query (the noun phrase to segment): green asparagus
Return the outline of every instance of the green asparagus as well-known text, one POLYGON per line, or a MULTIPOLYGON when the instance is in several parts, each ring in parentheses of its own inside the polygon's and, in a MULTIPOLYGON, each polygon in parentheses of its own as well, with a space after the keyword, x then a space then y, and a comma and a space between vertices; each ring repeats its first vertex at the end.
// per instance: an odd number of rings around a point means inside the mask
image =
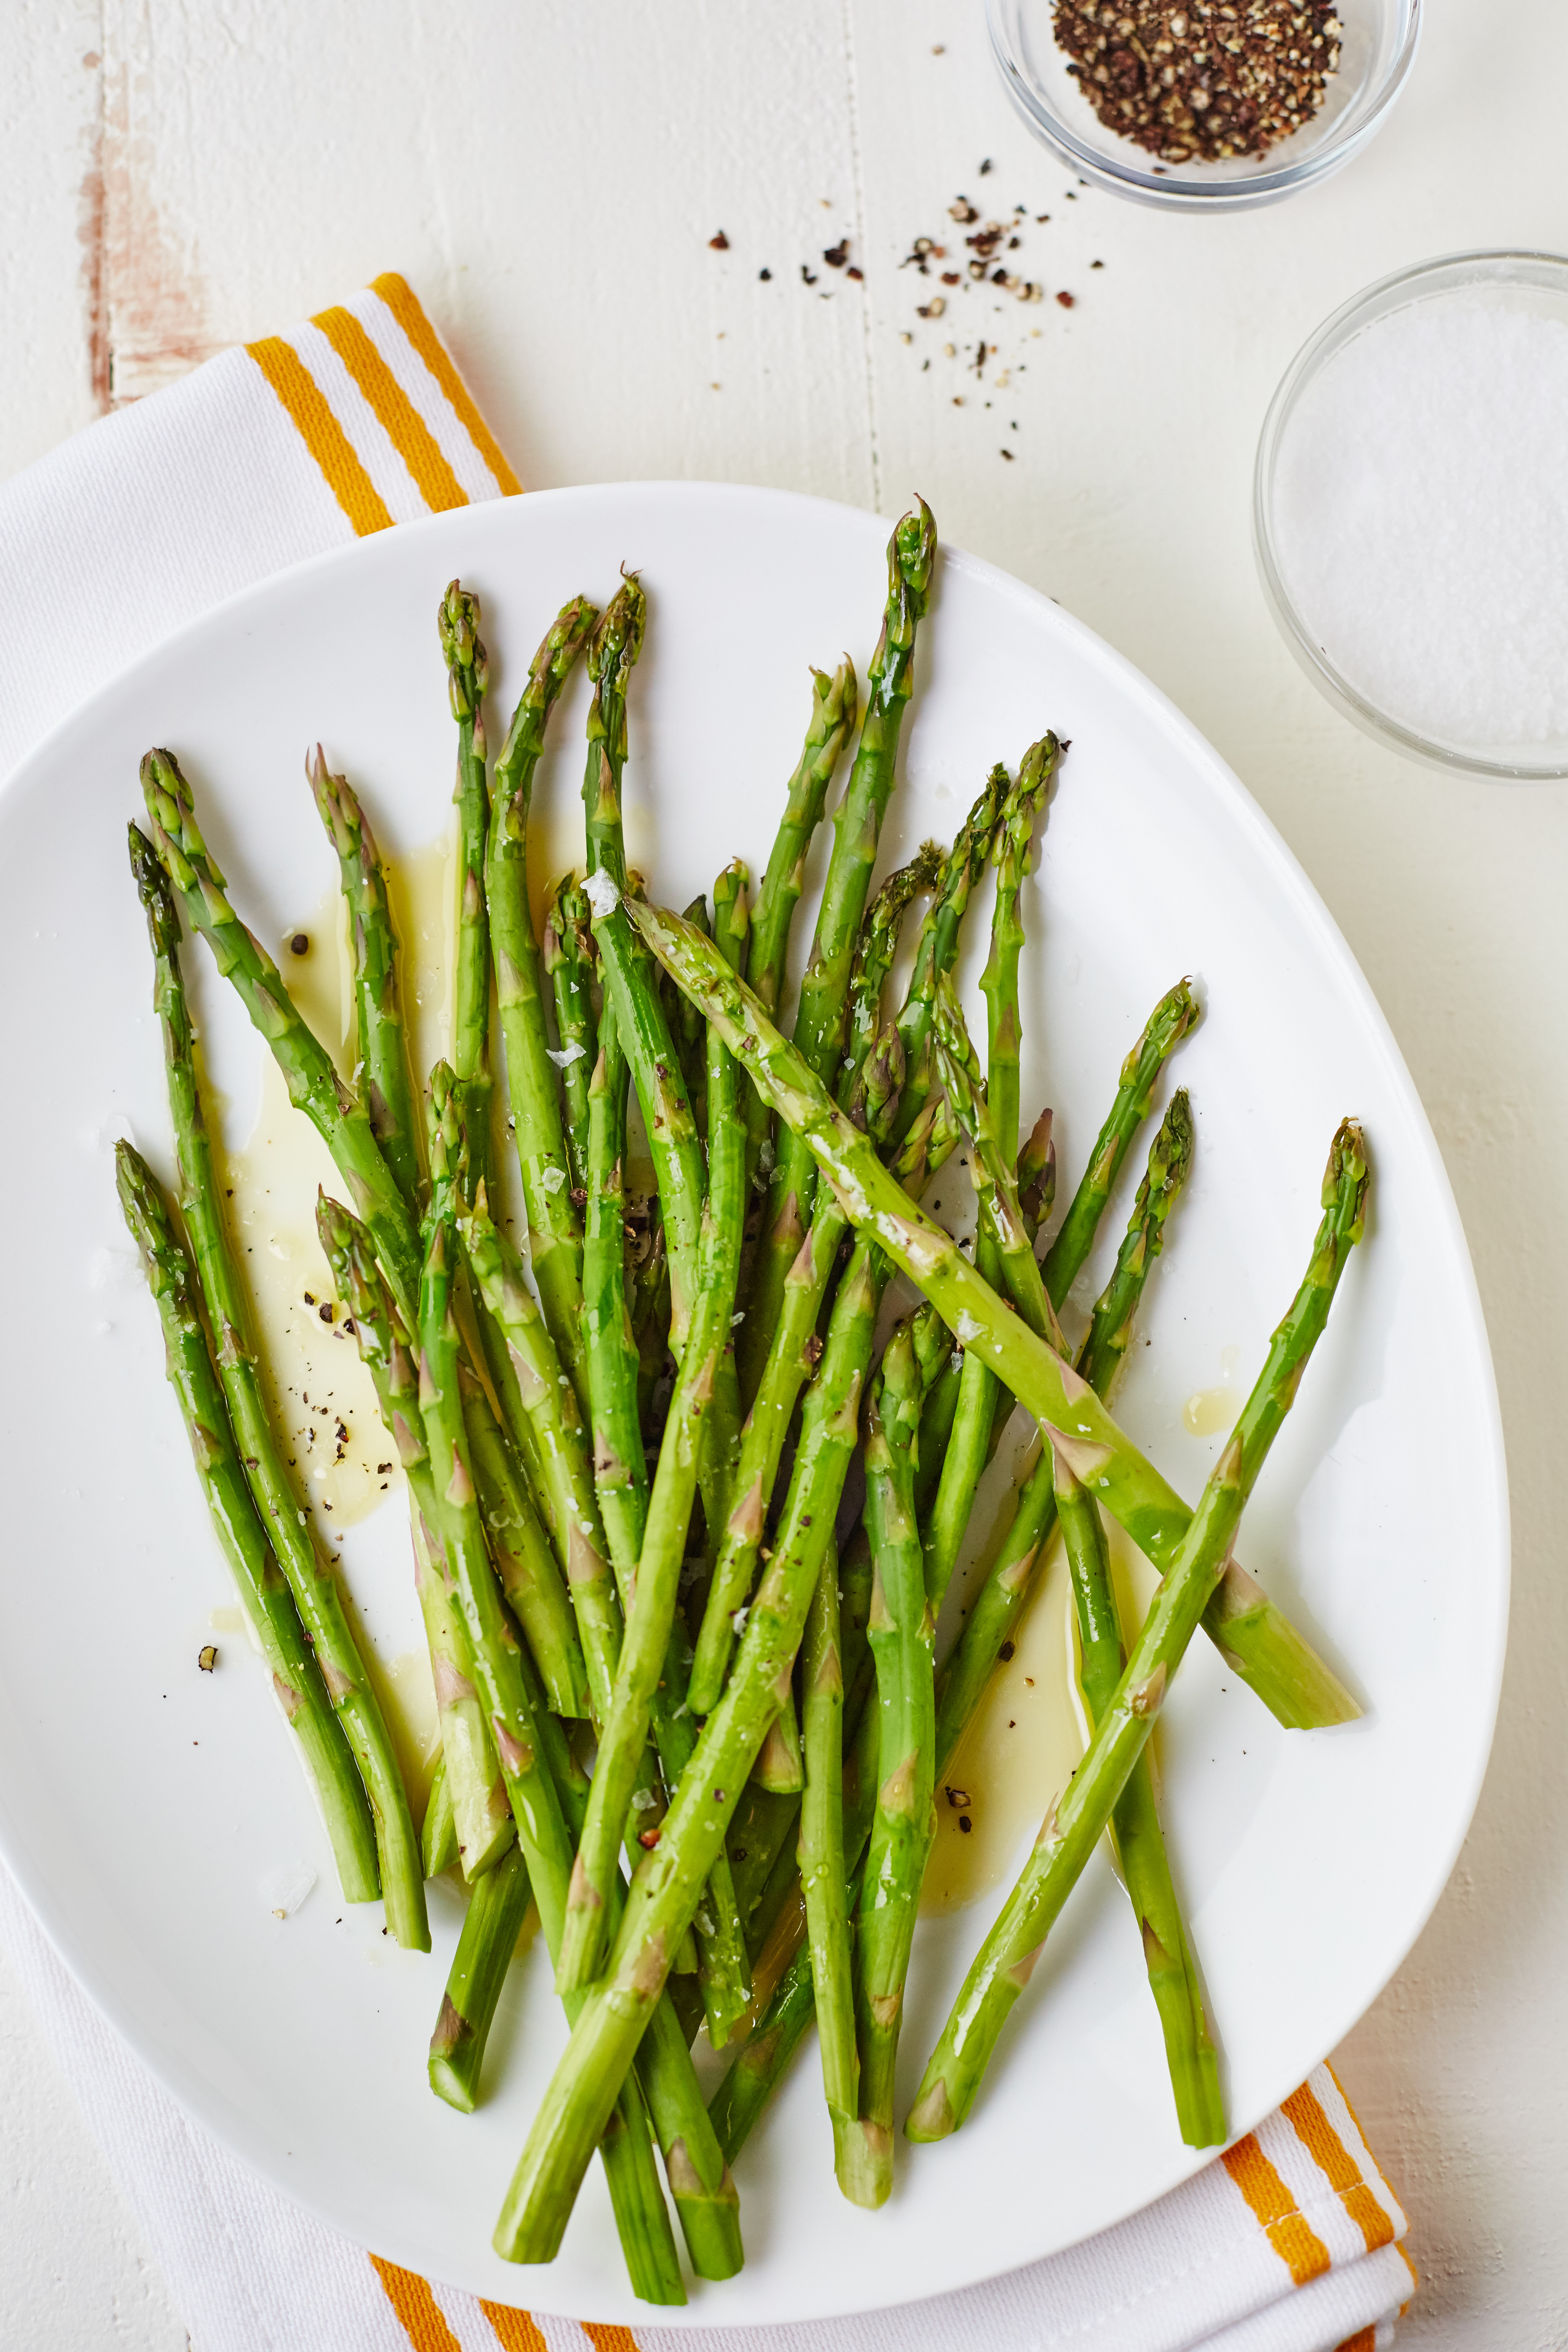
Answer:
POLYGON ((363 1781, 330 1700, 238 1457, 224 1395, 215 1372, 195 1273, 153 1173, 132 1145, 123 1139, 116 1145, 117 1182, 122 1211, 140 1254, 163 1327, 169 1381, 179 1400, 215 1532, 230 1566, 242 1604, 271 1675, 273 1690, 294 1735, 322 1810, 346 1901, 373 1902, 380 1893, 374 1832, 363 1781))
POLYGON ((581 1212, 586 1201, 588 1150, 588 1086, 597 1052, 595 1023, 591 991, 595 961, 588 905, 576 876, 569 874, 557 886, 549 903, 542 941, 542 960, 553 997, 559 1048, 551 1057, 559 1065, 565 1108, 564 1133, 574 1205, 581 1212))
POLYGON ((1044 1265, 1045 1284, 1053 1307, 1059 1309, 1089 1255, 1098 1225, 1129 1144, 1148 1113, 1153 1091, 1164 1062, 1198 1017, 1199 1008, 1185 979, 1163 997, 1123 1065, 1114 1102, 1096 1143, 1089 1163, 1047 1253, 1044 1265))
MULTIPOLYGON (((1323 1216, 1305 1277, 1270 1346, 1267 1361, 1173 1558, 1113 1696, 1066 1791, 1051 1807, 1026 1869, 978 1955, 928 2066, 905 2130, 912 2139, 939 2139, 958 2127, 968 2115, 1005 2019, 1029 1979, 1047 1933, 1093 1851, 1142 1753, 1184 1650, 1223 1572, 1247 1499, 1295 1396, 1352 1249, 1363 1233, 1369 1170, 1360 1129, 1347 1119, 1334 1137, 1322 1187, 1323 1216)), ((1078 1475, 1077 1448, 1058 1443, 1068 1467, 1078 1475)))
POLYGON ((321 816, 337 852, 353 936, 359 1059, 373 1132, 413 1214, 420 1211, 423 1189, 419 1122, 416 1108, 397 972, 398 946, 392 921, 384 872, 370 824, 345 777, 330 774, 320 744, 307 762, 307 773, 321 816))
POLYGON ((458 811, 458 905, 451 1056, 459 1087, 470 1165, 475 1181, 489 1175, 489 1114, 492 1087, 489 1043, 490 961, 489 924, 485 897, 485 856, 489 825, 486 737, 482 704, 488 679, 488 656, 479 633, 479 600, 453 580, 438 606, 438 635, 447 669, 450 706, 458 728, 458 752, 453 800, 458 811))
POLYGON ((431 1664, 442 1745, 444 1804, 452 1818, 454 1853, 470 1881, 484 1874, 511 1841, 511 1823, 494 1748, 468 1668, 461 1623, 447 1580, 437 1564, 428 1529, 436 1510, 420 1409, 415 1348, 377 1265, 369 1234, 344 1207, 322 1194, 318 1199, 317 1229, 340 1297, 347 1302, 361 1358, 371 1374, 385 1426, 392 1437, 410 1488, 416 1584, 431 1664))
MULTIPOLYGON (((568 1150, 544 1017, 543 983, 529 897, 527 833, 533 782, 550 714, 598 617, 595 606, 577 596, 560 612, 534 656, 491 780, 485 888, 494 950, 499 1011, 505 1042, 514 1140, 521 1175, 532 1269, 546 1325, 562 1362, 585 1404, 585 1377, 582 1359, 582 1233, 574 1200, 568 1150)), ((562 1051, 574 1044, 563 1032, 562 1051)))
POLYGON ((729 1345, 742 1221, 745 1136, 735 1065, 715 1035, 709 1060, 710 1183, 703 1216, 697 1295, 686 1349, 667 1426, 645 1525, 611 1706, 604 1723, 584 1830, 573 1875, 557 1979, 562 1991, 586 1986, 595 1976, 605 1927, 605 1901, 629 1808, 635 1768, 648 1738, 650 1711, 675 1624, 680 1570, 697 1483, 704 1420, 713 1397, 721 1359, 729 1345))
MULTIPOLYGON (((936 982, 952 971, 957 957, 960 927, 971 896, 984 869, 1012 782, 1004 765, 994 766, 956 837, 945 866, 941 887, 923 921, 916 944, 914 970, 898 1024, 904 1049, 905 1072, 897 1130, 900 1137, 909 1133, 931 1092, 931 1023, 936 982)), ((1055 738, 1047 739, 1055 753, 1055 738)))
POLYGON ((927 1598, 912 1488, 921 1392, 908 1322, 890 1339, 872 1392, 866 1454, 868 1528, 876 1571, 869 1633, 875 1657, 879 1724, 876 1808, 859 1900, 856 1963, 856 2020, 859 2062, 858 2120, 852 2128, 834 2118, 839 2187, 853 2202, 875 2209, 891 2190, 894 2071, 907 1969, 921 1884, 934 1829, 932 1793, 932 1612, 927 1598))
POLYGON ((495 2233, 497 2251, 515 2261, 549 2261, 557 2250, 585 2164, 664 1982, 675 1946, 692 1917, 757 1749, 787 1687, 812 1594, 832 1540, 832 1517, 857 1439, 859 1394, 875 1318, 879 1289, 865 1261, 847 1269, 838 1294, 821 1370, 805 1403, 801 1445, 772 1560, 757 1590, 725 1693, 709 1717, 670 1808, 658 1844, 636 1875, 603 1979, 585 1996, 571 2041, 533 2123, 495 2233))
MULTIPOLYGON (((869 1143, 833 1105, 826 1092, 707 942, 646 902, 627 901, 627 913, 641 935, 713 1023, 779 1114, 804 1139, 851 1220, 931 1299, 963 1346, 981 1349, 988 1364, 1034 1418, 1055 1428, 1076 1473, 1163 1575, 1185 1536, 1192 1514, 1104 1409, 1087 1382, 996 1296, 944 1231, 921 1213, 869 1143)), ((1307 1711, 1327 1692, 1342 1711, 1316 1720, 1344 1720, 1358 1710, 1279 1611, 1262 1601, 1256 1585, 1229 1611, 1230 1577, 1210 1599, 1205 1625, 1238 1672, 1265 1696, 1277 1689, 1303 1698, 1307 1711)))
MULTIPOLYGON (((917 629, 929 606, 937 548, 935 522, 923 500, 898 523, 889 545, 887 594, 881 635, 868 672, 867 703, 851 775, 834 819, 834 844, 794 1030, 798 1050, 814 1077, 827 1081, 842 1051, 845 1012, 853 959, 878 851, 881 824, 891 794, 902 715, 913 690, 912 667, 917 629)), ((815 1163, 792 1131, 781 1134, 743 1337, 741 1372, 742 1396, 754 1396, 781 1307, 785 1279, 797 1254, 816 1190, 815 1163)))
POLYGON ((417 1297, 421 1252, 414 1219, 376 1140, 367 1107, 340 1077, 331 1057, 299 1014, 273 960, 238 919, 226 897, 224 881, 199 833, 189 787, 172 752, 154 750, 142 761, 142 785, 158 854, 193 928, 207 940, 221 975, 231 982, 284 1076, 291 1103, 308 1117, 327 1146, 353 1197, 354 1208, 370 1230, 401 1314, 412 1323, 417 1297))
POLYGON ((181 1180, 180 1202, 216 1346, 218 1373, 250 1489, 290 1589, 336 1713, 363 1780, 374 1822, 387 1926, 396 1940, 415 1949, 430 1948, 419 1846, 391 1736, 344 1611, 336 1579, 291 1483, 265 1400, 256 1357, 250 1309, 232 1252, 195 1070, 193 1033, 179 964, 179 923, 168 877, 147 839, 133 824, 128 830, 132 872, 146 912, 155 969, 154 990, 181 1180))
POLYGON ((515 1843, 473 1888, 427 2055, 430 2087, 449 2105, 465 2113, 475 2110, 485 2049, 504 1980, 531 1897, 521 1850, 515 1843))
POLYGON ((701 1154, 677 1054, 656 982, 654 965, 622 912, 621 897, 627 886, 621 806, 621 785, 627 748, 626 696, 646 623, 646 600, 635 574, 627 576, 602 616, 589 643, 587 663, 595 691, 588 724, 588 755, 584 787, 590 904, 608 1003, 614 1001, 620 1048, 629 1061, 653 1156, 671 1273, 671 1349, 679 1359, 694 1300, 704 1181, 701 1154))
MULTIPOLYGON (((1207 2027, 1202 1993, 1163 1844, 1147 1752, 1138 1758, 1111 1814, 1111 1830, 1126 1889, 1139 1923, 1151 1989, 1159 2011, 1182 2137, 1196 2147, 1222 2145, 1226 2136, 1216 2059, 1207 2027)), ((1073 1591, 1079 1632, 1079 1679, 1092 1729, 1112 1705, 1127 1659, 1099 1510, 1065 1462, 1053 1452, 1056 1502, 1073 1591)))

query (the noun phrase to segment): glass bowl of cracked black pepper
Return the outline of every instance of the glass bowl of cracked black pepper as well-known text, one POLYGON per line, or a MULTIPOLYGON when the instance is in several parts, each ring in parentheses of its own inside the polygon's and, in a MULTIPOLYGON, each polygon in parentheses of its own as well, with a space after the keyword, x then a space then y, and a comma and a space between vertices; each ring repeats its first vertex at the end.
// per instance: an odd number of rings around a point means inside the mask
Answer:
POLYGON ((1035 134, 1086 180, 1149 205, 1186 211, 1237 210, 1269 203, 1325 178, 1356 154, 1376 131, 1408 78, 1421 29, 1420 0, 986 0, 993 50, 1010 96, 1035 134))

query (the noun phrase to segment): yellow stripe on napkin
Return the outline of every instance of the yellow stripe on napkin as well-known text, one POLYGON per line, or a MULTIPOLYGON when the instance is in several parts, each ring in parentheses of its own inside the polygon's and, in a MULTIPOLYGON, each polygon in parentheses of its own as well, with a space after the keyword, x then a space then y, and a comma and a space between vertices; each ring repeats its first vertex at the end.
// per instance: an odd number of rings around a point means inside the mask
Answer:
POLYGON ((358 321, 349 310, 336 307, 316 315, 311 322, 321 329, 359 384, 433 512, 468 504, 468 497, 424 422, 358 321))
POLYGON ((289 336, 270 336, 245 347, 298 431, 333 498, 357 535, 368 535, 423 513, 447 511, 478 499, 518 494, 521 488, 411 289, 400 276, 387 272, 351 304, 323 310, 289 336))
POLYGON ((487 463, 502 495, 521 495, 522 486, 510 467, 407 284, 397 273, 386 273, 373 280, 371 290, 381 299, 438 383, 487 463))
POLYGON ((276 336, 246 346, 300 432, 343 512, 358 535, 367 535, 391 526, 394 520, 321 391, 289 343, 276 336))
POLYGON ((1368 2253, 1394 2240, 1394 2222, 1372 2192, 1309 2084, 1302 2087, 1281 2103, 1281 2109, 1342 2200, 1350 2218, 1361 2230, 1368 2253))
POLYGON ((480 2299, 479 2306, 493 2331, 503 2352, 548 2352, 546 2341, 529 2312, 480 2299))
POLYGON ((1225 2152, 1220 2161, 1264 2230, 1273 2248, 1289 2267, 1293 2284, 1299 2287, 1331 2268, 1330 2252, 1300 2212, 1295 2197, 1273 2164, 1265 2156, 1255 2135, 1248 2135, 1225 2152))
POLYGON ((416 2352, 462 2352, 458 2338, 451 2333, 426 2279, 370 2253, 370 2261, 416 2352))

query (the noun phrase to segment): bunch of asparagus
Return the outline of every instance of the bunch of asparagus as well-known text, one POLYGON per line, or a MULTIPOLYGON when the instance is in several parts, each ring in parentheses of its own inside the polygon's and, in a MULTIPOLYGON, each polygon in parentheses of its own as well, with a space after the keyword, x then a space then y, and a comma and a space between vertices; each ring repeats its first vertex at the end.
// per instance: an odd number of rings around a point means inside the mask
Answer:
POLYGON ((317 751, 308 769, 351 915, 359 1060, 346 1080, 300 1016, 276 965, 233 910, 174 756, 149 752, 131 862, 149 919, 176 1149, 176 1204, 128 1142, 118 1168, 213 1517, 330 1829, 346 1899, 384 1898, 392 1934, 428 1949, 424 1879, 456 1872, 470 1899, 428 2053, 432 2089, 471 2110, 502 1981, 531 1903, 571 2031, 505 2200, 494 2242, 510 2260, 550 2260, 597 2147, 635 2292, 656 2304, 686 2298, 654 2146, 698 2276, 731 2276, 743 2259, 731 2163, 816 2017, 837 2174, 847 2197, 877 2207, 893 2184, 895 2062, 916 1917, 934 1832, 933 1790, 1014 1635, 1058 1524, 1071 1577, 1089 1743, 982 1948, 904 2125, 914 2140, 960 2126, 1049 1927, 1103 1832, 1114 1840, 1164 2038, 1179 2129, 1196 2147, 1226 2138, 1217 2063, 1144 1751, 1171 1677, 1199 1625, 1283 1725, 1300 1729, 1349 1719, 1356 1705, 1233 1556, 1237 1518, 1314 1347, 1363 1212, 1367 1160, 1353 1123, 1334 1137, 1310 1266, 1213 1478, 1189 1510, 1106 1410, 1194 1146, 1184 1091, 1160 1119, 1113 1273, 1076 1344, 1060 1320, 1171 1055, 1198 1015, 1184 981, 1164 996, 1128 1055, 1087 1170, 1055 1227, 1050 1113, 1022 1135, 1018 981, 1031 848, 1066 748, 1050 733, 989 774, 951 850, 930 844, 871 890, 938 547, 923 501, 893 531, 881 631, 861 697, 852 664, 815 675, 809 725, 761 886, 733 863, 682 917, 652 907, 627 869, 621 821, 629 687, 645 633, 644 589, 627 573, 603 613, 576 596, 552 624, 493 761, 478 602, 453 582, 438 613, 456 730, 460 894, 451 1054, 414 1087, 384 869, 364 809, 317 751), (180 909, 233 984, 332 1157, 347 1200, 320 1199, 319 1236, 405 1476, 442 1745, 421 1839, 335 1582, 267 1418, 252 1325, 215 1174, 180 969, 180 909), (536 937, 527 868, 531 794, 552 711, 580 657, 591 679, 583 871, 556 884, 536 937), (1038 1428, 1006 1531, 940 1665, 934 1633, 983 1475, 1016 1402, 1038 1428), (777 1025, 808 849, 854 743, 791 1036, 777 1025), (982 1059, 952 984, 965 915, 987 866, 994 867, 982 1059), (963 1144, 978 1199, 973 1256, 918 1205, 922 1189, 963 1144), (1121 1622, 1101 1513, 1116 1518, 1163 1580, 1142 1628, 1121 1622), (505 1134, 514 1149, 529 1235, 526 1263, 499 1208, 505 1134), (657 1190, 640 1207, 628 1193, 628 1114, 634 1087, 657 1190), (732 2063, 705 2106, 690 2055, 700 2028, 732 2063), (876 1351, 883 1295, 900 1276, 919 1299, 876 1351), (885 1003, 903 931, 922 900, 902 1005, 885 1003), (500 1103, 492 1001, 506 1052, 500 1103))

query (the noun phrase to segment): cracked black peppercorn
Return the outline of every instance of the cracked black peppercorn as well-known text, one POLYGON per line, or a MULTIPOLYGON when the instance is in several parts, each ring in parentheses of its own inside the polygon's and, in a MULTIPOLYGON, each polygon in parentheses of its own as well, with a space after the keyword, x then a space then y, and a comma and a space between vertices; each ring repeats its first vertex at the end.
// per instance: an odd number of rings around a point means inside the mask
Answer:
POLYGON ((1057 0, 1053 24, 1057 41, 1072 61, 1068 67, 1104 124, 1171 164, 1260 155, 1310 121, 1322 106, 1327 79, 1339 64, 1341 26, 1331 0, 1057 0))

